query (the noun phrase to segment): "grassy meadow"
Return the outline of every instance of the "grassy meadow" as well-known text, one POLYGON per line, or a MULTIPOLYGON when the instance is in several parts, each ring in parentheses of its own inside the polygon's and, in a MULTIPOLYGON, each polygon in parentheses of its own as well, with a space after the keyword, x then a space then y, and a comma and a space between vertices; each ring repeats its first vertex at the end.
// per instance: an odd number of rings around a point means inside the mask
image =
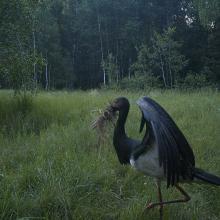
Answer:
MULTIPOLYGON (((96 132, 90 128, 90 124, 97 115, 97 110, 105 107, 110 101, 119 96, 125 96, 129 98, 131 107, 126 126, 127 134, 132 137, 140 138, 143 136, 138 133, 141 115, 135 102, 140 96, 147 95, 159 102, 172 116, 189 141, 196 156, 196 162, 197 166, 220 176, 220 93, 212 91, 188 92, 169 91, 135 92, 93 90, 86 92, 79 91, 73 92, 58 92, 40 93, 32 99, 28 97, 24 99, 14 98, 12 91, 0 91, 0 219, 104 219, 109 220, 159 219, 159 212, 157 208, 143 213, 146 202, 157 201, 157 190, 153 179, 137 172, 128 166, 121 166, 118 161, 112 143, 112 127, 109 128, 109 134, 99 147, 96 132)), ((189 220, 215 220, 220 219, 220 188, 207 185, 186 185, 182 185, 192 197, 191 201, 185 204, 177 204, 165 206, 164 213, 164 219, 168 220, 180 219, 189 220)), ((182 196, 172 188, 166 189, 166 184, 163 184, 163 198, 168 200, 182 196)))

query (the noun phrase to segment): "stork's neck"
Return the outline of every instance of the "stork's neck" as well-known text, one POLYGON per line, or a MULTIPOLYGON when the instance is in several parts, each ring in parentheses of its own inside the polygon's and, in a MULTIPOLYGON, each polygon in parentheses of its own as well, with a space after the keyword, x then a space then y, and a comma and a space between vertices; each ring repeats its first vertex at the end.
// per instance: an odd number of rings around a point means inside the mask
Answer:
POLYGON ((119 160, 121 164, 128 164, 130 160, 131 150, 130 142, 128 142, 128 138, 125 132, 125 124, 129 110, 129 105, 127 105, 125 106, 119 110, 119 116, 115 127, 113 141, 114 146, 119 160))
POLYGON ((124 136, 126 136, 125 129, 125 125, 127 117, 129 110, 129 106, 124 106, 126 107, 119 110, 119 115, 116 125, 114 132, 114 140, 124 136))

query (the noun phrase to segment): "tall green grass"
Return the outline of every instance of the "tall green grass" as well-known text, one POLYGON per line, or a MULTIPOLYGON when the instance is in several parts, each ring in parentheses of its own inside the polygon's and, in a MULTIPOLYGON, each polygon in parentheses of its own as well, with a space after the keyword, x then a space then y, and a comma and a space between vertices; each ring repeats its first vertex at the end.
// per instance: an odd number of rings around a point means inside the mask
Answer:
MULTIPOLYGON (((14 97, 12 93, 3 90, 0 95, 0 219, 133 219, 159 219, 159 213, 157 209, 143 213, 146 201, 157 201, 157 192, 153 178, 146 177, 127 166, 121 166, 118 161, 111 140, 112 134, 103 142, 101 146, 97 146, 97 136, 95 131, 91 130, 90 124, 96 115, 95 110, 105 107, 114 97, 125 96, 129 98, 131 104, 131 108, 126 126, 128 135, 133 137, 142 138, 138 133, 140 114, 135 102, 141 95, 148 95, 156 100, 170 113, 189 141, 195 153, 197 166, 216 174, 220 175, 220 93, 211 91, 203 91, 191 93, 153 91, 147 94, 143 92, 132 93, 126 92, 98 91, 94 90, 89 92, 60 92, 40 93, 35 98, 26 97, 22 99, 14 97)), ((182 185, 192 197, 191 201, 185 204, 165 206, 165 219, 208 219, 215 220, 220 219, 220 188, 207 185, 182 185)), ((181 196, 173 189, 167 190, 164 183, 163 190, 164 199, 177 198, 181 196)))

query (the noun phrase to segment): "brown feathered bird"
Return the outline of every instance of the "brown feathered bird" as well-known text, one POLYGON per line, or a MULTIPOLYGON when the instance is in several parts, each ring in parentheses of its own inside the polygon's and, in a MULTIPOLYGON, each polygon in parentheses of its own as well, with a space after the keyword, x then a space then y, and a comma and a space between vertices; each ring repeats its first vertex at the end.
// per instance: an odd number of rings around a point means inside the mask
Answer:
POLYGON ((119 112, 118 118, 114 130, 113 142, 120 164, 129 164, 138 170, 147 175, 155 178, 157 183, 159 200, 158 202, 148 204, 147 209, 160 206, 160 219, 163 219, 163 205, 168 204, 186 202, 190 200, 190 197, 178 183, 191 182, 202 182, 220 186, 220 178, 201 169, 195 167, 195 161, 193 152, 188 142, 183 134, 169 115, 161 106, 149 97, 140 98, 137 102, 142 114, 140 129, 140 133, 146 124, 146 130, 143 139, 140 141, 129 138, 126 134, 125 129, 125 125, 129 110, 130 105, 126 97, 121 97, 114 100, 105 110, 105 117, 101 116, 93 125, 93 127, 97 127, 102 120, 111 120, 115 117, 115 112, 119 112), (170 201, 163 201, 161 190, 161 181, 166 181, 167 187, 174 186, 183 196, 183 198, 170 201))

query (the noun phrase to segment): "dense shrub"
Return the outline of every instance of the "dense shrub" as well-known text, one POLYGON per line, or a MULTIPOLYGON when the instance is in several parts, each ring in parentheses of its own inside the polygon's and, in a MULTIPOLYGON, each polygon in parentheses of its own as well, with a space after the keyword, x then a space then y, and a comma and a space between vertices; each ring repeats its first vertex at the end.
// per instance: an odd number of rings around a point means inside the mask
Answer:
POLYGON ((206 87, 212 87, 215 85, 209 81, 206 75, 202 74, 190 73, 182 80, 181 80, 177 83, 177 87, 183 89, 200 89, 206 87))
POLYGON ((140 75, 133 77, 129 79, 130 78, 125 78, 120 81, 117 83, 111 85, 108 87, 115 89, 135 90, 146 90, 158 88, 162 88, 162 83, 159 78, 153 76, 148 76, 140 75))

